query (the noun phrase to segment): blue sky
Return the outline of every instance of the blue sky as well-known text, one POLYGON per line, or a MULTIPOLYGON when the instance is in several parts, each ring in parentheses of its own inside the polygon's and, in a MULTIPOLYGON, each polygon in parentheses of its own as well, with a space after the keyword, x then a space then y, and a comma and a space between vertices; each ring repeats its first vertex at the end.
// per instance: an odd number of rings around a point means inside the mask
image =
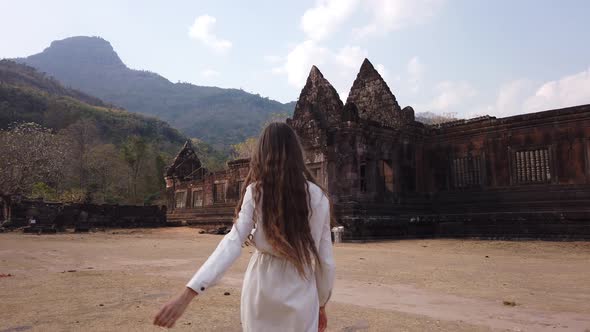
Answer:
POLYGON ((590 19, 590 0, 536 1, 409 0, 209 1, 41 1, 18 0, 2 2, 3 14, 0 23, 0 57, 26 56, 42 51, 53 40, 79 35, 100 36, 108 40, 129 67, 157 72, 174 82, 181 81, 197 84, 239 88, 284 102, 296 100, 312 64, 316 64, 345 100, 363 58, 368 57, 385 78, 401 106, 412 105, 417 112, 453 113, 467 117, 485 114, 502 116, 581 104, 590 103, 590 19))

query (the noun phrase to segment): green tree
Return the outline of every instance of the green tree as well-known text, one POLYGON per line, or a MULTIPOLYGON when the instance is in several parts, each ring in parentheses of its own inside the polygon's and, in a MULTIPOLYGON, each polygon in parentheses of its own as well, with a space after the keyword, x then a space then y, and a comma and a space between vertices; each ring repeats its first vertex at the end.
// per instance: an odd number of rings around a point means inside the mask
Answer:
POLYGON ((258 139, 255 137, 251 137, 242 142, 232 145, 232 155, 233 159, 237 159, 250 158, 254 153, 257 146, 258 139))
POLYGON ((93 146, 97 144, 99 140, 99 134, 95 121, 88 119, 80 119, 60 132, 65 135, 70 144, 70 152, 72 155, 73 170, 74 174, 72 174, 77 180, 77 184, 80 189, 84 191, 88 191, 88 187, 90 172, 90 166, 89 157, 93 146))
POLYGON ((92 185, 96 189, 93 195, 93 201, 101 203, 116 203, 122 200, 125 195, 125 188, 124 184, 126 180, 125 175, 128 172, 127 165, 121 157, 115 145, 111 144, 101 144, 92 147, 88 157, 90 167, 89 170, 90 174, 89 178, 92 185))
POLYGON ((288 113, 284 112, 282 113, 272 113, 268 119, 263 123, 262 128, 266 127, 269 124, 273 122, 286 122, 290 115, 288 113))
POLYGON ((32 198, 37 198, 45 200, 56 200, 58 199, 58 195, 56 189, 43 182, 37 182, 32 186, 31 195, 32 198))
POLYGON ((136 136, 132 136, 124 143, 121 150, 123 158, 129 169, 129 179, 128 181, 131 193, 131 198, 134 203, 138 203, 138 184, 139 176, 145 161, 146 153, 148 146, 143 138, 136 136))
POLYGON ((222 151, 216 150, 210 145, 197 138, 193 138, 191 141, 196 154, 204 167, 211 171, 215 171, 223 169, 225 167, 229 157, 228 158, 229 153, 222 151))
POLYGON ((155 160, 156 176, 155 177, 158 183, 158 188, 161 190, 165 190, 165 183, 164 176, 165 170, 171 158, 163 153, 160 153, 156 155, 155 160))

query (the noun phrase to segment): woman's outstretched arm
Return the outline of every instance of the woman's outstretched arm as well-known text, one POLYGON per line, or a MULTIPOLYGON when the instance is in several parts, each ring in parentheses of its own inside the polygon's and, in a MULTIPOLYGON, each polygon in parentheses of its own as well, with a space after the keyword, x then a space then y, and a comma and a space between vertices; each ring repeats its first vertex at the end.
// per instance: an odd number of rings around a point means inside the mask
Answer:
POLYGON ((163 306, 154 318, 153 324, 159 326, 169 328, 173 327, 178 318, 180 318, 192 300, 197 294, 191 288, 186 287, 183 292, 163 306))
POLYGON ((318 253, 319 254, 320 266, 316 269, 315 274, 316 282, 318 290, 319 303, 321 307, 324 307, 330 298, 333 286, 335 275, 335 267, 331 237, 330 222, 330 206, 327 198, 324 198, 322 203, 318 205, 319 212, 322 220, 322 230, 318 253))
POLYGON ((249 185, 246 190, 239 215, 230 232, 226 234, 215 250, 207 260, 188 283, 182 293, 162 307, 154 320, 154 324, 163 327, 172 327, 176 321, 184 312, 188 305, 195 296, 202 293, 207 289, 215 285, 240 255, 243 244, 254 227, 254 223, 253 216, 255 207, 253 199, 253 185, 249 185))
POLYGON ((200 294, 217 283, 224 274, 240 255, 242 246, 251 232, 254 226, 253 214, 254 210, 253 192, 254 185, 249 185, 246 190, 238 218, 234 224, 230 232, 226 234, 215 250, 207 260, 189 282, 186 286, 200 294))

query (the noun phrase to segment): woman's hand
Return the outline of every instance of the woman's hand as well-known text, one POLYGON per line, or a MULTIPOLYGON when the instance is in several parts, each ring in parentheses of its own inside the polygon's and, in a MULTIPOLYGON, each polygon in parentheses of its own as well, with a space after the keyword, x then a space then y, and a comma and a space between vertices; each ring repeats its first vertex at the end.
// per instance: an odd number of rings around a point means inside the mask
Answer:
POLYGON ((198 294, 191 289, 187 287, 182 293, 172 300, 163 306, 160 310, 156 315, 153 323, 154 325, 169 328, 173 327, 178 318, 180 318, 193 298, 198 294))
POLYGON ((319 312, 319 323, 318 330, 319 332, 323 332, 326 330, 327 326, 327 316, 325 311, 325 307, 320 307, 319 312))

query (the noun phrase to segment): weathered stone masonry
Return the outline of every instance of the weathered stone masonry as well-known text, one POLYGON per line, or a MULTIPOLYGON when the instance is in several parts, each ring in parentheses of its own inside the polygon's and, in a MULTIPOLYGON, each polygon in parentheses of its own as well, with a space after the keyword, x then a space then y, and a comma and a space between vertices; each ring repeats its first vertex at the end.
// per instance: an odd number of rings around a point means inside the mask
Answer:
MULTIPOLYGON (((489 116, 430 126, 414 121, 414 110, 410 107, 401 108, 385 82, 369 61, 365 59, 344 105, 336 91, 314 65, 295 107, 293 118, 287 121, 300 135, 306 154, 306 162, 312 172, 327 188, 334 203, 336 220, 346 228, 345 239, 359 239, 428 236, 466 236, 496 238, 590 238, 590 104, 499 119, 489 116)), ((206 226, 214 226, 231 223, 240 184, 247 173, 248 162, 244 160, 234 161, 222 172, 210 173, 202 168, 191 147, 187 143, 167 173, 169 208, 168 219, 206 226)))
POLYGON ((158 227, 166 225, 166 206, 142 206, 107 204, 96 204, 49 202, 38 199, 29 199, 15 196, 11 205, 11 218, 9 223, 3 225, 8 228, 16 228, 30 225, 28 220, 33 219, 37 222, 32 226, 25 229, 25 231, 40 232, 53 232, 62 231, 68 228, 86 231, 92 228, 121 228, 144 227, 158 227))

